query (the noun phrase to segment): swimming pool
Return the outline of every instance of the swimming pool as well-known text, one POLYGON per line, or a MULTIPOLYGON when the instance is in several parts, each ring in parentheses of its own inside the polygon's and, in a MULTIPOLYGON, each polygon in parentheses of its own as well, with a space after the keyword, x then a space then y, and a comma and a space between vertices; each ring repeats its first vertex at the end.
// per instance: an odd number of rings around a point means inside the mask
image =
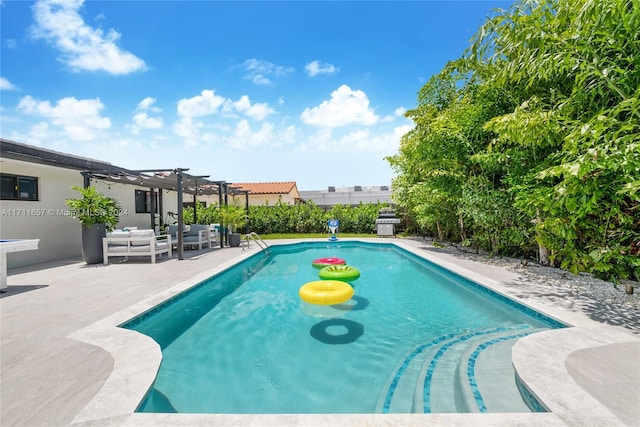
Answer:
POLYGON ((392 245, 354 242, 296 244, 272 247, 270 257, 261 252, 122 325, 151 336, 162 348, 163 362, 152 388, 138 410, 142 412, 244 413, 349 413, 404 412, 518 412, 528 409, 517 391, 510 364, 510 347, 516 339, 536 331, 564 326, 554 321, 392 245), (319 308, 301 302, 297 293, 302 284, 317 279, 318 271, 310 265, 314 258, 339 256, 361 271, 361 278, 354 282, 355 298, 343 305, 319 308), (502 363, 498 369, 489 369, 497 361, 502 363), (507 388, 510 392, 506 404, 504 393, 507 388))

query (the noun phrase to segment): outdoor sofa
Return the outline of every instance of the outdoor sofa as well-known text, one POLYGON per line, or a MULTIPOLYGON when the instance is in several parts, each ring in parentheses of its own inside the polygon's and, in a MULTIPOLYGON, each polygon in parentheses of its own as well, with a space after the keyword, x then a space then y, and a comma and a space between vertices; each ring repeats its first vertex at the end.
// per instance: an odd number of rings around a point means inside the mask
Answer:
MULTIPOLYGON (((183 247, 197 247, 200 251, 205 246, 211 249, 212 235, 209 225, 192 224, 184 226, 183 241, 183 247)), ((178 237, 177 235, 178 225, 170 225, 168 229, 168 233, 174 245, 178 245, 178 237)))
POLYGON ((115 230, 109 233, 103 239, 103 260, 105 265, 108 264, 108 258, 111 257, 150 256, 152 264, 156 262, 156 257, 166 252, 168 258, 172 258, 172 240, 170 235, 160 235, 156 236, 154 230, 150 229, 142 230, 133 229, 131 230, 115 230))

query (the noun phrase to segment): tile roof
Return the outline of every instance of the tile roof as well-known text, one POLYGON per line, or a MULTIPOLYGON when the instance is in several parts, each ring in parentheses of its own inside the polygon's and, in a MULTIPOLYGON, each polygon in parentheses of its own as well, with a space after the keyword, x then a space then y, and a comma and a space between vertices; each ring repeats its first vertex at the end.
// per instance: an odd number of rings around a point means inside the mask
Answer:
POLYGON ((292 181, 290 182, 277 182, 255 183, 232 183, 231 186, 235 188, 239 188, 243 190, 249 190, 251 194, 288 194, 294 190, 297 190, 296 181, 292 181))

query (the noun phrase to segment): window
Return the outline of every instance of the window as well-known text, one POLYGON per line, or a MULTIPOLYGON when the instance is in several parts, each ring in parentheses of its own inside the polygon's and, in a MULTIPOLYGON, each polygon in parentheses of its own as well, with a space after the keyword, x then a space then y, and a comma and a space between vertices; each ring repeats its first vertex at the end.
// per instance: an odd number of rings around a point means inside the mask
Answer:
POLYGON ((23 176, 4 174, 0 174, 1 178, 1 200, 24 200, 37 201, 39 200, 38 187, 38 178, 34 177, 23 176))
MULTIPOLYGON (((136 213, 151 213, 152 206, 151 203, 151 192, 148 190, 135 190, 135 209, 136 213)), ((154 196, 156 204, 156 210, 157 212, 158 200, 158 193, 154 191, 154 196)))

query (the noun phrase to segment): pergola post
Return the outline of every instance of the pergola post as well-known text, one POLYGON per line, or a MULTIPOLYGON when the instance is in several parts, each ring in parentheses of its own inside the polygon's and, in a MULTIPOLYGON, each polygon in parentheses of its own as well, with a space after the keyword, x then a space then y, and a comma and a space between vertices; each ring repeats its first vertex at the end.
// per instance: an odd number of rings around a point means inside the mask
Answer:
POLYGON ((242 190, 245 194, 245 198, 246 214, 247 218, 245 226, 245 234, 248 234, 250 229, 250 217, 249 196, 249 190, 242 190))
POLYGON ((176 169, 177 181, 177 197, 178 213, 177 236, 177 240, 178 260, 184 260, 184 252, 183 243, 184 239, 183 230, 184 226, 183 211, 182 207, 183 203, 183 189, 182 174, 183 170, 180 168, 176 169))
POLYGON ((90 179, 91 175, 90 172, 86 171, 84 171, 80 173, 83 177, 83 188, 88 188, 90 185, 90 179))
MULTIPOLYGON (((225 207, 228 207, 228 183, 224 183, 223 185, 224 191, 224 203, 225 207)), ((224 229, 224 241, 225 245, 228 244, 228 224, 225 224, 224 229)))
MULTIPOLYGON (((224 182, 217 182, 218 186, 219 206, 218 204, 219 210, 222 206, 223 200, 223 193, 222 195, 223 190, 224 182)), ((223 227, 222 220, 220 223, 220 248, 224 248, 223 236, 222 238, 223 227)))
POLYGON ((195 191, 193 197, 193 224, 198 224, 197 219, 197 201, 198 183, 196 179, 195 184, 195 191))
POLYGON ((151 227, 155 232, 156 223, 155 219, 157 211, 157 206, 155 198, 155 189, 153 188, 149 188, 150 201, 151 207, 150 205, 151 227))
POLYGON ((162 189, 158 189, 158 204, 157 208, 159 217, 159 226, 160 230, 162 230, 164 225, 163 215, 164 215, 163 201, 162 196, 163 194, 162 189))

